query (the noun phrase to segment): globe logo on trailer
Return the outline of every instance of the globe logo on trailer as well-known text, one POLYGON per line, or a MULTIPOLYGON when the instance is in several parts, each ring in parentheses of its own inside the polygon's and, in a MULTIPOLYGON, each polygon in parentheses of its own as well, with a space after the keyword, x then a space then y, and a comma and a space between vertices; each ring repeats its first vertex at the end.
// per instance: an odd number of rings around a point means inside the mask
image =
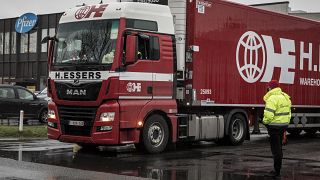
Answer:
POLYGON ((37 15, 36 15, 32 13, 27 13, 22 15, 16 20, 15 27, 16 32, 20 33, 24 33, 28 32, 34 28, 36 26, 38 19, 37 15))
POLYGON ((242 35, 238 43, 236 53, 236 57, 237 67, 239 72, 241 76, 245 81, 249 83, 253 83, 259 80, 263 73, 265 67, 266 59, 265 47, 261 38, 258 34, 252 31, 248 31, 242 35))

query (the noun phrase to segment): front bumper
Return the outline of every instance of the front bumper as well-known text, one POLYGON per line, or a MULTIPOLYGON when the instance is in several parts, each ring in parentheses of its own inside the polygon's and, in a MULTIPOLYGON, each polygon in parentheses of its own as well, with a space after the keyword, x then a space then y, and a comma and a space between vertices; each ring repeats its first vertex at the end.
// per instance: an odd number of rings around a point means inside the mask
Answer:
MULTIPOLYGON (((48 123, 54 124, 58 125, 56 127, 48 126, 48 138, 58 140, 63 142, 82 143, 92 144, 109 145, 115 145, 120 143, 119 132, 119 105, 117 101, 111 101, 104 104, 97 108, 96 112, 93 119, 89 122, 85 121, 84 126, 80 127, 81 126, 73 126, 69 125, 69 120, 73 120, 72 118, 72 114, 70 115, 70 119, 62 118, 61 117, 62 112, 61 112, 56 104, 52 102, 49 104, 49 108, 55 111, 56 119, 48 118, 48 123), (109 122, 105 122, 99 121, 101 112, 115 112, 115 117, 114 121, 109 122), (107 130, 103 131, 100 130, 102 126, 107 127, 112 127, 112 129, 108 128, 107 130), (86 131, 85 135, 80 134, 82 131, 86 131)), ((81 108, 82 107, 76 107, 81 108)))

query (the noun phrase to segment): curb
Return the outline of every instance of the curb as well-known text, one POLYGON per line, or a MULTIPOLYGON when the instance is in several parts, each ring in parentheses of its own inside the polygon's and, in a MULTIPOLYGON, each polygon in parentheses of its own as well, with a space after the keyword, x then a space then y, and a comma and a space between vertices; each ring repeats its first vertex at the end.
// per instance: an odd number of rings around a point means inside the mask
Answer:
POLYGON ((48 140, 48 138, 46 137, 40 138, 42 137, 29 137, 31 138, 26 137, 14 138, 7 137, 9 138, 1 138, 0 136, 0 142, 3 141, 23 141, 38 140, 48 140))

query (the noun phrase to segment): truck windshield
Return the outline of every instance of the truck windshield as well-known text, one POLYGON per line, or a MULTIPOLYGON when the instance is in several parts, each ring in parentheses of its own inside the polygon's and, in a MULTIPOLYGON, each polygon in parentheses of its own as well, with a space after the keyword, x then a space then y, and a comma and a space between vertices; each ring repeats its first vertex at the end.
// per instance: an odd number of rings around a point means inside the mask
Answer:
POLYGON ((56 42, 53 63, 53 65, 100 65, 111 66, 113 62, 116 43, 118 32, 119 20, 97 20, 91 21, 76 22, 61 24, 60 23, 57 35, 58 42, 56 42))

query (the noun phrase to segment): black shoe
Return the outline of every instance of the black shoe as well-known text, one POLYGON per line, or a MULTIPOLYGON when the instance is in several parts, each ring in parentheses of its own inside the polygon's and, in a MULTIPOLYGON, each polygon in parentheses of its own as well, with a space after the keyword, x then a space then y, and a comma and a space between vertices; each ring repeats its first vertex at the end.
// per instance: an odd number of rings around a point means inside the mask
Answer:
POLYGON ((280 173, 279 172, 271 171, 269 173, 264 176, 271 177, 279 177, 280 175, 280 173))

